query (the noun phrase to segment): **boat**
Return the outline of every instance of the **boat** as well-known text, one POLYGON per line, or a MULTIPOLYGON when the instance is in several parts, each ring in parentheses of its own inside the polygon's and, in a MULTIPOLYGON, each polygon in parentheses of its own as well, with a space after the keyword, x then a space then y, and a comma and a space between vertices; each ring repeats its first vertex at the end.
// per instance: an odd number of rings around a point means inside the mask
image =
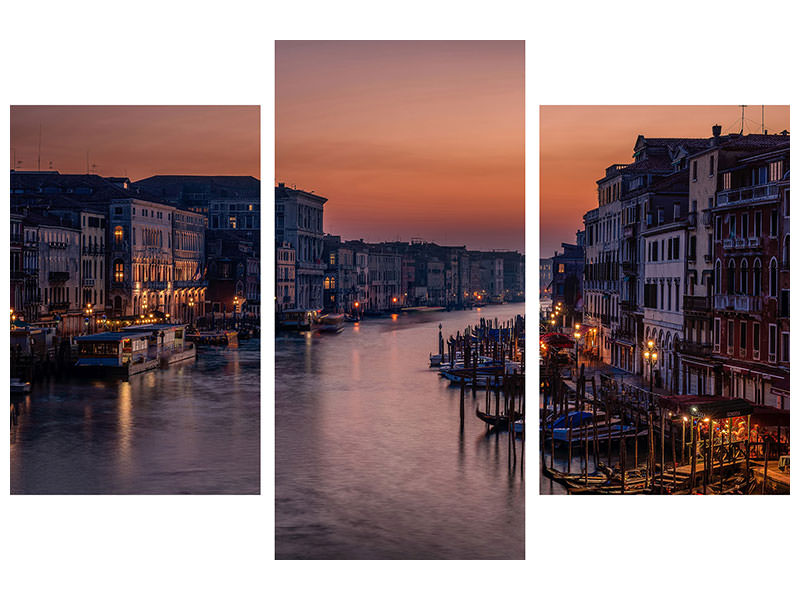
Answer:
POLYGON ((293 311, 287 311, 279 314, 277 322, 279 329, 301 331, 310 331, 317 320, 317 311, 303 310, 297 310, 293 311))
POLYGON ((647 429, 637 431, 635 426, 623 423, 619 418, 611 418, 607 420, 605 413, 594 414, 587 411, 572 411, 567 415, 561 415, 551 425, 547 424, 541 429, 541 433, 546 436, 551 435, 556 442, 578 444, 595 439, 595 429, 598 441, 617 440, 621 437, 630 438, 647 435, 647 429))
POLYGON ((178 362, 196 358, 196 345, 188 340, 192 336, 186 335, 186 324, 150 324, 148 325, 137 325, 126 327, 122 330, 134 333, 143 332, 150 334, 150 346, 156 348, 156 355, 162 367, 178 362))
POLYGON ((343 330, 345 315, 336 313, 337 314, 328 314, 321 317, 318 327, 319 331, 323 333, 339 333, 343 330))
POLYGON ((429 354, 430 368, 434 368, 442 366, 442 360, 443 358, 441 354, 429 354))
POLYGON ((11 394, 22 394, 30 392, 31 386, 30 382, 20 380, 19 378, 12 378, 10 382, 10 388, 11 394))
MULTIPOLYGON (((476 408, 476 416, 481 420, 494 427, 507 430, 509 425, 509 415, 493 415, 482 411, 478 408, 476 408)), ((521 419, 522 415, 515 411, 514 414, 514 421, 521 419)))
POLYGON ((102 375, 128 377, 132 375, 156 368, 159 363, 157 348, 150 346, 151 333, 147 331, 120 331, 118 332, 104 332, 75 338, 78 348, 78 359, 75 365, 80 373, 90 373, 102 375))
POLYGON ((238 347, 238 333, 234 330, 213 331, 201 330, 186 336, 187 339, 197 345, 216 345, 234 347, 238 347))

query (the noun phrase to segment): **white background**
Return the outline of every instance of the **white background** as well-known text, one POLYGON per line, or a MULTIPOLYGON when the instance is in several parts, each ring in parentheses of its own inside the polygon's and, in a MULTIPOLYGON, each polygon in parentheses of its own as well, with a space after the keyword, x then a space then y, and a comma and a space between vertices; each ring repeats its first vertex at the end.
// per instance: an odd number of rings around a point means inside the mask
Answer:
MULTIPOLYGON (((527 121, 527 276, 530 315, 537 315, 538 247, 538 104, 791 104, 797 95, 797 20, 789 2, 562 2, 538 6, 531 2, 318 2, 162 2, 45 2, 6 4, 2 18, 3 104, 261 104, 262 113, 263 250, 263 296, 270 298, 273 260, 271 194, 274 181, 274 39, 526 39, 527 121)), ((258 497, 2 497, 2 586, 19 598, 233 598, 252 597, 329 598, 490 597, 494 596, 684 598, 797 597, 797 501, 792 497, 539 497, 535 439, 529 445, 525 562, 274 562, 274 448, 272 344, 267 330, 263 335, 262 495, 258 497)), ((8 454, 4 444, 0 480, 8 482, 8 454)), ((8 299, 8 264, 4 262, 0 286, 8 299)), ((8 247, 8 220, 2 218, 2 248, 8 247)), ((531 368, 528 385, 535 391, 537 373, 531 368)), ((2 198, 8 198, 8 178, 2 177, 2 198)), ((0 121, 7 141, 8 119, 0 121)), ((7 142, 1 154, 9 166, 7 142)), ((9 347, 5 329, 0 347, 9 347)), ((1 366, 7 382, 7 358, 1 366)))

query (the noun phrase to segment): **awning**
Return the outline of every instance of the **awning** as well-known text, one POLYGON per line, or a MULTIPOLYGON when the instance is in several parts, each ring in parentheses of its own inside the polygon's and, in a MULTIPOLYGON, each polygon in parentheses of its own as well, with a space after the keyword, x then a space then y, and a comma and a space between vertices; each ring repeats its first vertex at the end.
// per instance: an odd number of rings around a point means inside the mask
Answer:
POLYGON ((719 396, 699 395, 682 395, 680 396, 666 396, 658 399, 659 405, 678 414, 696 418, 702 418, 721 419, 748 415, 753 413, 754 409, 753 405, 746 400, 739 398, 731 398, 719 396))
POLYGON ((751 418, 751 423, 758 424, 762 426, 789 427, 790 425, 789 411, 770 406, 762 405, 754 405, 754 411, 751 418))

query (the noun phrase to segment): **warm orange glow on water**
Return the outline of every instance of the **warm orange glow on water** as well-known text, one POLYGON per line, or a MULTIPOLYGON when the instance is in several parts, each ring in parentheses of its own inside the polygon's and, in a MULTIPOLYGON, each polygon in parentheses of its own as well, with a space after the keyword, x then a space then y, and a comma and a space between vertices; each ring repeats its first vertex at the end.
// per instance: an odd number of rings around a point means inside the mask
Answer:
MULTIPOLYGON (((597 206, 596 181, 604 175, 605 168, 611 164, 632 162, 632 149, 639 133, 648 137, 711 137, 711 126, 717 123, 723 127, 723 134, 740 132, 741 107, 737 106, 542 106, 540 110, 540 248, 542 256, 552 256, 562 242, 575 243, 575 231, 583 228, 582 216, 585 212, 597 206)), ((789 106, 765 106, 765 128, 772 134, 789 128, 789 106)), ((761 120, 761 105, 752 105, 745 109, 745 133, 759 133, 761 120)))
POLYGON ((524 42, 409 42, 276 42, 276 179, 325 196, 330 200, 325 209, 325 230, 349 238, 363 238, 368 241, 418 237, 442 243, 467 244, 477 249, 505 248, 521 250, 524 246, 524 42))

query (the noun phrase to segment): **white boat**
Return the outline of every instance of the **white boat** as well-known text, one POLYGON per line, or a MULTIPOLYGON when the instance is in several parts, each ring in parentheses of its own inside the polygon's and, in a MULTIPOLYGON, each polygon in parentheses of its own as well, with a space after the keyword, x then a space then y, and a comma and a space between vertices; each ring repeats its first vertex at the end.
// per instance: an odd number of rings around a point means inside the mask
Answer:
POLYGON ((11 387, 10 388, 11 394, 22 394, 30 392, 31 386, 30 382, 24 382, 17 378, 12 378, 10 382, 11 387))
POLYGON ((318 327, 320 332, 333 333, 338 333, 342 331, 344 327, 345 314, 328 314, 321 317, 318 327))

